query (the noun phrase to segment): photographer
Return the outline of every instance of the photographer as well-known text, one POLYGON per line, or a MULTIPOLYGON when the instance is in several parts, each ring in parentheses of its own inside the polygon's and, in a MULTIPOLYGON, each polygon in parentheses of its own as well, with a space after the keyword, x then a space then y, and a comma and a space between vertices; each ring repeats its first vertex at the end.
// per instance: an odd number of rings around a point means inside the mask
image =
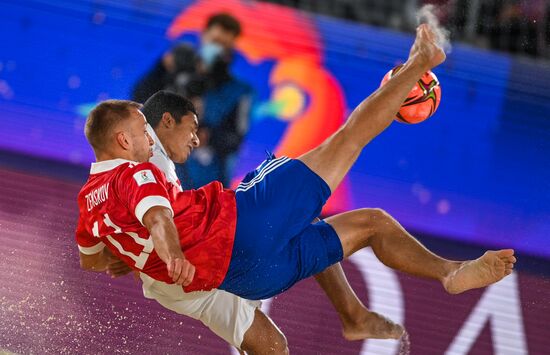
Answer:
POLYGON ((132 100, 138 102, 143 103, 151 96, 158 91, 163 90, 178 91, 186 91, 188 85, 193 79, 198 80, 197 75, 197 71, 199 60, 191 46, 186 44, 178 44, 160 58, 146 75, 140 79, 134 87, 132 94, 132 100))
POLYGON ((235 79, 229 71, 233 58, 235 43, 241 32, 241 26, 237 19, 228 14, 221 13, 210 16, 201 35, 199 48, 195 51, 187 44, 179 44, 161 58, 152 70, 139 81, 133 90, 133 100, 143 102, 156 91, 163 89, 181 94, 191 99, 199 111, 201 133, 207 140, 193 153, 188 164, 176 167, 181 181, 193 181, 192 187, 196 186, 199 181, 203 184, 213 180, 221 181, 225 186, 229 186, 233 163, 243 138, 247 131, 252 92, 250 86, 235 79), (214 170, 209 167, 212 162, 216 162, 214 170))

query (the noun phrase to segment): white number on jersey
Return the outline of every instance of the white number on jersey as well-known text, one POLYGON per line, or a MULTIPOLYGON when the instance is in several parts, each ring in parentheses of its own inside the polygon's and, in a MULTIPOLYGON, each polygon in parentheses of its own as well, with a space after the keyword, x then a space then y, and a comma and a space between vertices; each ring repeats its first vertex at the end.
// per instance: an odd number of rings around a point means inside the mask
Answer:
MULTIPOLYGON (((151 236, 146 239, 140 238, 137 233, 131 232, 123 232, 120 227, 113 223, 110 218, 108 214, 104 214, 104 224, 114 229, 114 234, 122 234, 131 237, 134 241, 136 243, 144 247, 141 253, 137 256, 131 252, 125 250, 121 244, 115 239, 110 235, 105 236, 113 246, 122 254, 132 259, 135 263, 135 267, 142 270, 150 254, 154 248, 151 236)), ((99 237, 99 231, 98 224, 99 223, 95 222, 92 230, 94 236, 99 237)))

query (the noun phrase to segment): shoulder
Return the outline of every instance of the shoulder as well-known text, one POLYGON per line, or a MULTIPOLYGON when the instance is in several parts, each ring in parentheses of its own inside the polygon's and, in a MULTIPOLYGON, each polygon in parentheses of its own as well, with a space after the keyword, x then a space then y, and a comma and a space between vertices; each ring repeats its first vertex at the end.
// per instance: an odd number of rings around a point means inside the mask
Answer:
POLYGON ((131 173, 140 171, 145 170, 149 170, 157 172, 160 172, 159 168, 156 167, 154 163, 148 162, 139 163, 137 162, 129 162, 122 164, 118 167, 120 175, 121 174, 131 174, 131 173))
POLYGON ((165 177, 163 172, 156 166, 152 163, 148 162, 141 163, 133 162, 129 162, 122 165, 117 169, 119 169, 118 174, 122 182, 134 180, 138 185, 142 185, 148 183, 165 182, 165 177))

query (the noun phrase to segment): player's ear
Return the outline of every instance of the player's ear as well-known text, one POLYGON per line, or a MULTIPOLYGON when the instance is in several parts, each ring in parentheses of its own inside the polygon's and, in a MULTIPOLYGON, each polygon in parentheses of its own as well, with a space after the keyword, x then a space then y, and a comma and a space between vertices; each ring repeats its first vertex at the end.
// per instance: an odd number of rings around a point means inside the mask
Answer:
POLYGON ((122 131, 115 133, 116 140, 119 145, 120 146, 125 150, 129 150, 130 146, 130 143, 128 135, 123 131, 122 131))
POLYGON ((168 128, 172 128, 175 124, 175 120, 172 115, 168 112, 164 112, 161 119, 161 123, 164 127, 168 128))

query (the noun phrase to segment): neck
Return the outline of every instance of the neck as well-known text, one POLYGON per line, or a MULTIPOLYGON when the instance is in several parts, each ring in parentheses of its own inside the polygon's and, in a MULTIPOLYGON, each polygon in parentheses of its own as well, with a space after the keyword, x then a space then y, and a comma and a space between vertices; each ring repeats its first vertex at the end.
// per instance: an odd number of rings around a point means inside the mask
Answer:
POLYGON ((169 141, 169 137, 167 137, 167 132, 162 129, 163 128, 157 127, 158 128, 154 129, 155 134, 158 139, 158 143, 156 144, 160 143, 160 146, 166 155, 168 155, 171 160, 170 154, 167 149, 167 148, 168 147, 161 143, 163 142, 167 142, 169 141))
POLYGON ((132 157, 129 156, 126 151, 116 154, 114 154, 110 152, 95 152, 96 160, 96 162, 100 162, 109 160, 118 159, 123 159, 133 161, 132 157))

